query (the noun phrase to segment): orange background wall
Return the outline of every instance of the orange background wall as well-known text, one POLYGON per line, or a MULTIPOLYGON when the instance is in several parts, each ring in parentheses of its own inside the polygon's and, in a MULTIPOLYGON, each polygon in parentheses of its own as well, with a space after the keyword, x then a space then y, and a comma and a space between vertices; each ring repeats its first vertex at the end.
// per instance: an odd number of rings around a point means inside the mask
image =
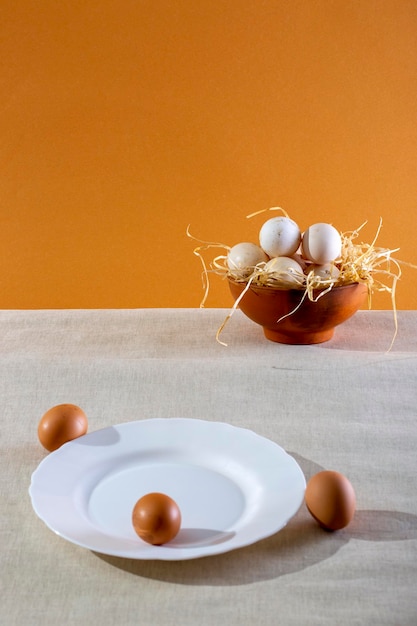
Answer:
MULTIPOLYGON (((185 235, 188 223, 194 236, 231 245, 243 240, 256 240, 264 216, 246 220, 247 214, 273 206, 282 205, 303 228, 316 221, 330 221, 340 230, 354 229, 368 220, 361 239, 371 241, 381 216, 384 220, 379 245, 400 249, 396 257, 417 264, 417 2, 411 0, 131 0, 1 0, 0 81, 0 308, 198 307, 202 296, 199 261, 193 254, 194 243, 185 235)), ((397 293, 398 308, 417 308, 416 271, 405 266, 397 293)), ((223 281, 215 277, 206 306, 230 306, 232 300, 223 281)), ((373 308, 390 308, 388 296, 375 296, 373 308)))

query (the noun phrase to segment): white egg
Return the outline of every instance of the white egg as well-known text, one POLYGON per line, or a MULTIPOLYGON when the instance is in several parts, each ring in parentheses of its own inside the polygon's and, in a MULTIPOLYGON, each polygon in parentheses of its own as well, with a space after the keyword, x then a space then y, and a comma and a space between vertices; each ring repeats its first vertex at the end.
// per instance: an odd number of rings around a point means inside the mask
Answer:
POLYGON ((284 286, 293 287, 303 284, 305 277, 301 265, 295 260, 293 258, 281 256, 273 258, 265 265, 264 270, 269 276, 284 286))
POLYGON ((311 266, 311 262, 310 262, 303 258, 299 252, 297 252, 291 256, 301 267, 304 273, 308 273, 308 267, 311 266))
POLYGON ((271 257, 280 257, 284 256, 289 257, 293 255, 299 247, 301 240, 301 232, 297 224, 290 218, 280 216, 272 218, 265 222, 261 228, 259 235, 260 247, 271 257))
POLYGON ((340 273, 339 269, 332 263, 327 263, 322 265, 311 265, 308 269, 309 272, 313 271, 314 275, 324 280, 337 280, 340 273))
POLYGON ((302 256, 316 264, 321 265, 333 261, 339 257, 341 253, 342 243, 341 237, 338 231, 331 224, 325 223, 316 223, 309 227, 305 232, 302 239, 302 256))
POLYGON ((258 263, 264 262, 268 261, 268 257, 262 249, 256 244, 248 242, 243 242, 237 244, 230 249, 227 258, 227 266, 232 271, 243 274, 251 272, 258 263))

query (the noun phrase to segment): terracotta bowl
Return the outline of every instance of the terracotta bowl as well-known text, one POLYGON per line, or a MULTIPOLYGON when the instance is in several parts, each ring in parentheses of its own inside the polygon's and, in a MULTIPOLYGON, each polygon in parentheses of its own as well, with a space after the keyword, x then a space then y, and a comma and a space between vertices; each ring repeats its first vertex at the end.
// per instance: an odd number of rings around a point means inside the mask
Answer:
MULTIPOLYGON (((350 318, 364 303, 367 297, 367 285, 355 283, 334 288, 315 302, 306 297, 298 309, 292 313, 299 304, 304 294, 303 290, 281 289, 266 287, 251 286, 239 303, 239 307, 247 317, 263 327, 264 334, 267 339, 280 343, 291 344, 309 344, 320 343, 330 340, 334 334, 335 327, 350 318), (290 313, 286 318, 279 321, 277 320, 290 313)), ((241 295, 246 285, 228 278, 230 290, 235 300, 241 295)), ((314 296, 319 295, 317 291, 314 296)))

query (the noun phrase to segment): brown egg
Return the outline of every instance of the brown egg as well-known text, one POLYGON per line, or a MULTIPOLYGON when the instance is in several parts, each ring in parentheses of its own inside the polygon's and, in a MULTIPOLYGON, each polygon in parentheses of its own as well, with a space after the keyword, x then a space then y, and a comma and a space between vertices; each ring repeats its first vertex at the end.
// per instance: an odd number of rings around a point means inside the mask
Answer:
POLYGON ((87 432, 88 424, 87 418, 82 409, 75 405, 71 404, 60 404, 49 409, 42 417, 38 425, 38 438, 43 447, 52 452, 65 443, 81 436, 87 432))
POLYGON ((155 492, 147 494, 140 498, 136 503, 133 509, 132 516, 132 523, 135 531, 142 540, 153 545, 161 545, 170 541, 178 534, 181 524, 181 513, 179 508, 175 501, 167 495, 155 492))
POLYGON ((316 521, 324 528, 328 530, 338 530, 347 526, 351 521, 354 515, 356 504, 356 498, 354 490, 349 480, 343 475, 337 472, 328 470, 317 473, 307 483, 305 494, 305 500, 307 508, 316 521))

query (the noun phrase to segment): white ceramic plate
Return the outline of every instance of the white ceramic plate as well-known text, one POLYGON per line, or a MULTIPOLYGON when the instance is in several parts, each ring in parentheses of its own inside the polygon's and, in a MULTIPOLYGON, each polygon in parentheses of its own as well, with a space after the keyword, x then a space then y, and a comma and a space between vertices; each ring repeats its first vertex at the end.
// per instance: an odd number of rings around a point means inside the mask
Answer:
POLYGON ((34 511, 54 532, 73 543, 100 553, 134 559, 184 560, 221 553, 248 545, 275 533, 285 526, 302 504, 306 485, 304 475, 296 461, 275 443, 248 430, 221 423, 195 419, 168 418, 129 422, 90 433, 64 445, 44 458, 33 474, 29 491, 34 511), (176 500, 182 515, 181 530, 172 541, 161 546, 153 546, 142 541, 132 528, 131 515, 135 503, 142 495, 156 491, 164 493, 176 500))

